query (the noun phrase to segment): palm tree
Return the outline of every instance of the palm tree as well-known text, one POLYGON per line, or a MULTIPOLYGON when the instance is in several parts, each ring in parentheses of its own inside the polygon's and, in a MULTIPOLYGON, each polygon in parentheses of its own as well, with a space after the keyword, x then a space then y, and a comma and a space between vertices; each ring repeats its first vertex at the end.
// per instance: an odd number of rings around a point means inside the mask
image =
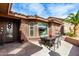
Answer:
POLYGON ((72 13, 65 19, 65 21, 74 25, 74 29, 73 27, 74 32, 73 32, 75 36, 76 34, 76 27, 78 26, 79 22, 79 9, 78 12, 76 14, 72 13))

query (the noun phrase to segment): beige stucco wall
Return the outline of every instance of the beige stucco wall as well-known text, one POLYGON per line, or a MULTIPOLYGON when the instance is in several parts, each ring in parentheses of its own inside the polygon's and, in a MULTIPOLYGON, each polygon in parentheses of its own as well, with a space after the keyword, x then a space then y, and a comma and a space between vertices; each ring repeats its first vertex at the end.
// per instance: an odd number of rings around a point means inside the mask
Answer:
POLYGON ((77 27, 76 34, 79 38, 79 24, 77 27))
MULTIPOLYGON (((66 33, 67 32, 74 31, 73 28, 75 26, 69 23, 64 22, 64 32, 66 33), (70 30, 70 28, 71 28, 71 29, 70 30)), ((76 28, 76 35, 79 36, 79 24, 76 28)))
POLYGON ((70 23, 68 23, 64 22, 64 31, 65 33, 73 31, 73 28, 75 26, 70 23), (70 30, 70 28, 71 28, 71 29, 70 30))

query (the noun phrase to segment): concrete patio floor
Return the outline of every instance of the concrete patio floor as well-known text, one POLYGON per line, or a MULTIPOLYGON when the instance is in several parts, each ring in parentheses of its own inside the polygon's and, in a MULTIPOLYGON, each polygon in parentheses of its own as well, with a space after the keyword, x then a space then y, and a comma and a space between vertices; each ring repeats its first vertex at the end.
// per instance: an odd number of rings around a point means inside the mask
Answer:
POLYGON ((25 43, 21 44, 23 43, 13 43, 5 44, 2 46, 0 46, 0 56, 28 56, 32 55, 32 54, 37 52, 41 50, 42 48, 41 47, 29 42, 25 43))
MULTIPOLYGON (((42 45, 43 49, 31 55, 32 56, 79 56, 79 47, 73 45, 63 40, 61 42, 61 46, 60 47, 55 49, 55 52, 54 50, 50 51, 47 47, 43 46, 42 45)), ((39 43, 35 41, 33 41, 29 40, 33 43, 39 45, 39 43)))
POLYGON ((5 44, 3 46, 0 46, 0 56, 79 56, 79 47, 77 47, 69 43, 64 41, 63 40, 61 41, 61 46, 59 48, 56 48, 56 50, 55 51, 52 50, 51 52, 47 47, 43 46, 41 48, 37 40, 29 40, 30 41, 22 44, 22 43, 9 43, 9 44, 5 44), (43 47, 43 48, 42 48, 43 47))

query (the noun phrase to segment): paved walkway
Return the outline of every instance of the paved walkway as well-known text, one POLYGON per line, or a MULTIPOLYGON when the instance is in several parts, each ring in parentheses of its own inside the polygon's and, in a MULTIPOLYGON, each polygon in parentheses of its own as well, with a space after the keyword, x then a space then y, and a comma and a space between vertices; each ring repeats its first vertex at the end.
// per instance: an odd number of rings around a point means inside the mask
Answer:
POLYGON ((19 43, 12 43, 6 44, 2 46, 0 46, 0 56, 29 56, 41 50, 42 48, 41 47, 30 42, 28 42, 23 44, 19 43))
POLYGON ((47 48, 44 46, 40 47, 39 43, 37 42, 39 41, 33 40, 29 40, 29 42, 23 44, 19 43, 14 43, 6 44, 2 46, 0 46, 0 55, 5 56, 79 56, 79 47, 77 47, 67 42, 63 41, 62 40, 61 45, 58 49, 57 47, 55 51, 51 50, 53 51, 51 51, 47 48), (43 47, 43 48, 42 49, 42 47, 43 47))

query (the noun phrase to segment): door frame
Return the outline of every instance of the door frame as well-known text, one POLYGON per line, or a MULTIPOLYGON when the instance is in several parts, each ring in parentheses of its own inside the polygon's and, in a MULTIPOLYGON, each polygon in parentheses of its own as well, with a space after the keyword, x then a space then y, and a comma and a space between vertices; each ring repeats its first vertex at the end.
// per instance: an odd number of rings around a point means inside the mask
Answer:
MULTIPOLYGON (((2 22, 2 21, 6 23, 7 22, 13 22, 15 25, 16 27, 17 37, 14 33, 12 34, 16 36, 16 40, 14 41, 19 42, 21 40, 20 37, 20 33, 19 32, 21 20, 17 19, 10 18, 0 17, 0 22, 2 22)), ((15 31, 14 27, 13 30, 14 31, 15 31)), ((5 43, 3 42, 2 42, 3 44, 5 43)), ((14 37, 13 38, 14 40, 14 37)))

